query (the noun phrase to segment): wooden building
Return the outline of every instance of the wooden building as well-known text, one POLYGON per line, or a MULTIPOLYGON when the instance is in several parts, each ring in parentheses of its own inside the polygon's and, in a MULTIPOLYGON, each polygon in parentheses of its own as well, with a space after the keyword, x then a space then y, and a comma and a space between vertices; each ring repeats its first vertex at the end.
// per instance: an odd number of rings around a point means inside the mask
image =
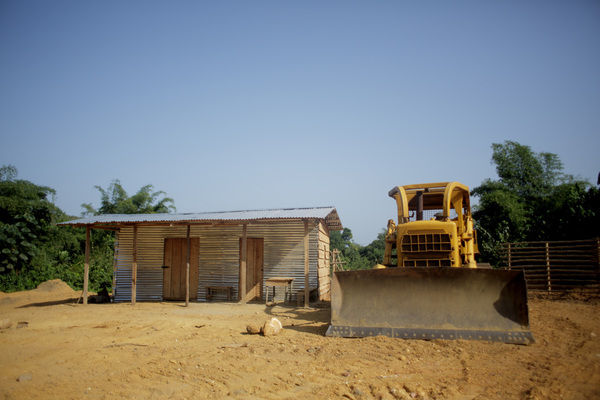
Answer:
MULTIPOLYGON (((84 279, 84 298, 87 298, 87 276, 89 269, 89 237, 92 229, 108 229, 116 231, 114 282, 113 294, 115 301, 150 301, 173 300, 213 300, 264 301, 266 294, 265 285, 274 278, 283 277, 291 279, 292 299, 301 294, 307 306, 311 290, 321 300, 329 300, 330 286, 329 231, 343 229, 336 209, 332 207, 284 209, 188 214, 150 214, 102 215, 65 222, 60 224, 86 228, 86 275, 84 279)), ((276 292, 276 300, 283 300, 283 289, 276 292)))

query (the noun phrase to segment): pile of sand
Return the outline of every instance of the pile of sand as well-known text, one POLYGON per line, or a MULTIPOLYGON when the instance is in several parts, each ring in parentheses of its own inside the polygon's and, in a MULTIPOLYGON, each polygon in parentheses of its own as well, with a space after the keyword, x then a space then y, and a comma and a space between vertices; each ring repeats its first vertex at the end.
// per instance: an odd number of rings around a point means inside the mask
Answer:
POLYGON ((51 294, 75 295, 77 292, 71 288, 68 284, 59 279, 51 280, 42 283, 33 291, 40 292, 51 294))
POLYGON ((68 284, 59 279, 51 280, 42 283, 35 289, 27 291, 4 293, 0 292, 0 305, 7 305, 20 304, 33 301, 37 302, 44 301, 48 299, 73 299, 79 296, 80 292, 72 289, 68 284))

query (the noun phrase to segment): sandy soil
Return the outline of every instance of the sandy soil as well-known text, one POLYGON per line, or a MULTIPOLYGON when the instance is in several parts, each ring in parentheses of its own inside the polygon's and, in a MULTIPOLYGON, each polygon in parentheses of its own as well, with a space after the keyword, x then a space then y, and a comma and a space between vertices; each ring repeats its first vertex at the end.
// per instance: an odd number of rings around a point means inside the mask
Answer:
POLYGON ((328 338, 324 336, 329 320, 329 309, 217 303, 193 303, 187 308, 179 303, 98 304, 73 304, 80 295, 61 281, 49 281, 32 291, 0 295, 0 322, 13 324, 0 330, 0 398, 13 399, 59 398, 64 399, 102 399, 106 398, 157 399, 167 398, 302 399, 581 399, 600 398, 600 298, 530 299, 531 329, 538 342, 529 346, 463 341, 411 341, 382 337, 359 339, 328 338), (247 335, 246 326, 252 322, 263 322, 274 315, 285 327, 278 336, 247 335))

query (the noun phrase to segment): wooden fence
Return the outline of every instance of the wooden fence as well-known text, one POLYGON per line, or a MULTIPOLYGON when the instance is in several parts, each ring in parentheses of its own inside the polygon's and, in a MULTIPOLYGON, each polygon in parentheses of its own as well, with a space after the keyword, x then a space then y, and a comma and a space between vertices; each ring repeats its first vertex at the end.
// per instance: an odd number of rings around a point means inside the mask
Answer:
POLYGON ((576 241, 505 243, 502 248, 503 263, 501 267, 509 269, 519 269, 524 271, 528 291, 555 293, 568 291, 573 292, 600 293, 600 238, 590 240, 576 241))

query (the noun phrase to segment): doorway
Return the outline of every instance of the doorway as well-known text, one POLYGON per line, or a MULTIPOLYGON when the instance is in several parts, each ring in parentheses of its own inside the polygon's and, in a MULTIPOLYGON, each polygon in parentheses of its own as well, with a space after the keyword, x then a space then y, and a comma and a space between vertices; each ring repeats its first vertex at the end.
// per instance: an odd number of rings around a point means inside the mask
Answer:
MULTIPOLYGON (((186 300, 186 281, 187 259, 187 238, 166 238, 164 244, 163 281, 163 300, 186 300)), ((199 268, 199 238, 190 238, 190 273, 189 300, 197 300, 199 268)))
MULTIPOLYGON (((264 238, 247 238, 246 267, 246 297, 247 301, 262 300, 263 292, 263 277, 264 245, 264 238)), ((241 237, 239 243, 240 264, 241 266, 242 245, 242 241, 241 237)), ((242 291, 240 285, 239 296, 241 301, 241 295, 242 291)))

